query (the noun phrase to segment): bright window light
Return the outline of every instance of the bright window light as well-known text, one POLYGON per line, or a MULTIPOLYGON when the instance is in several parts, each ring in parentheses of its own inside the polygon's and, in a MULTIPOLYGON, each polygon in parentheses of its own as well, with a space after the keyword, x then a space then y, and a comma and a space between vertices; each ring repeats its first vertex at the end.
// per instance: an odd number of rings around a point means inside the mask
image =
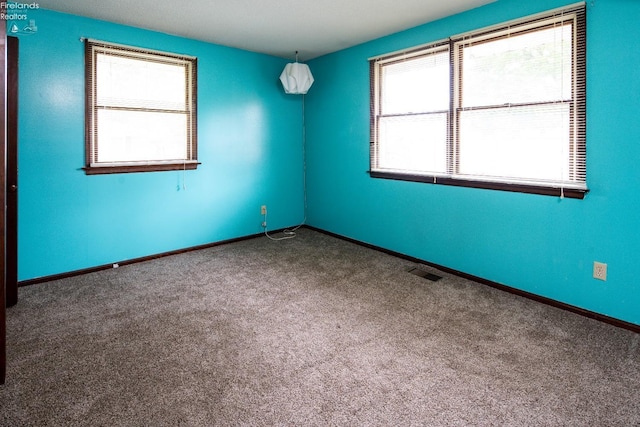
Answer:
POLYGON ((584 6, 557 11, 466 34, 427 46, 371 59, 371 176, 378 178, 388 178, 555 195, 583 198, 586 191, 585 17, 584 6))
POLYGON ((197 75, 195 58, 108 44, 101 42, 87 41, 86 49, 87 63, 87 163, 85 170, 88 174, 183 169, 194 169, 197 165, 197 132, 196 119, 197 75))

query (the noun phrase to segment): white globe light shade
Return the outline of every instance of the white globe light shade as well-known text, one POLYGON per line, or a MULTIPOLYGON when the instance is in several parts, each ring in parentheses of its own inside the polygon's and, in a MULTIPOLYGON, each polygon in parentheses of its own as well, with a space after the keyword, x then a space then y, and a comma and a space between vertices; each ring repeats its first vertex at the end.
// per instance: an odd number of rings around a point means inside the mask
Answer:
POLYGON ((306 94, 308 90, 314 82, 314 79, 309 68, 306 64, 296 62, 287 64, 280 76, 280 80, 287 94, 306 94))

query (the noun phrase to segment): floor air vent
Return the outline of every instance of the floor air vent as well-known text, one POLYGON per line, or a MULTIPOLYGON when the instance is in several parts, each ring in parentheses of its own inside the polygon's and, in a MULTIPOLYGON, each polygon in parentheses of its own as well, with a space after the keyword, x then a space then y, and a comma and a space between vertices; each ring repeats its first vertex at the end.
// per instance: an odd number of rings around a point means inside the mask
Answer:
POLYGON ((439 280, 443 278, 442 277, 435 274, 430 273, 418 268, 413 268, 408 272, 415 275, 429 280, 434 282, 439 280))

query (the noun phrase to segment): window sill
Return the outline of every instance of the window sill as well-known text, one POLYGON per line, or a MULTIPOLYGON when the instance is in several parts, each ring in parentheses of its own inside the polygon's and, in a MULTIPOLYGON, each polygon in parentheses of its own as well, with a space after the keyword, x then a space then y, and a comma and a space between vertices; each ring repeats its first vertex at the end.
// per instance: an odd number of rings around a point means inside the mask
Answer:
POLYGON ((124 164, 120 165, 88 166, 82 168, 85 172, 86 175, 112 174, 126 173, 149 172, 169 171, 180 170, 195 170, 202 163, 191 161, 187 162, 173 163, 141 164, 124 164))
POLYGON ((422 175, 375 171, 369 171, 371 178, 380 178, 416 182, 464 187, 485 189, 553 196, 580 199, 584 199, 588 189, 563 188, 557 187, 549 187, 537 185, 531 185, 519 183, 509 183, 486 181, 460 179, 456 178, 422 175))

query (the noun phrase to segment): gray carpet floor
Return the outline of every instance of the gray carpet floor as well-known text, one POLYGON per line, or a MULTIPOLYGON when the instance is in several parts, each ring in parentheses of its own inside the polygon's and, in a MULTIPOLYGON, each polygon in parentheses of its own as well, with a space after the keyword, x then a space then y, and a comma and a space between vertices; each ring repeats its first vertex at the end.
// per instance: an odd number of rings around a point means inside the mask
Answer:
POLYGON ((269 426, 273 425, 320 426, 390 425, 461 426, 640 426, 640 335, 424 267, 444 278, 435 282, 407 273, 416 264, 303 228, 295 239, 276 242, 263 237, 19 289, 20 304, 8 310, 8 379, 0 389, 0 422, 5 426, 58 425, 99 426, 269 426))

